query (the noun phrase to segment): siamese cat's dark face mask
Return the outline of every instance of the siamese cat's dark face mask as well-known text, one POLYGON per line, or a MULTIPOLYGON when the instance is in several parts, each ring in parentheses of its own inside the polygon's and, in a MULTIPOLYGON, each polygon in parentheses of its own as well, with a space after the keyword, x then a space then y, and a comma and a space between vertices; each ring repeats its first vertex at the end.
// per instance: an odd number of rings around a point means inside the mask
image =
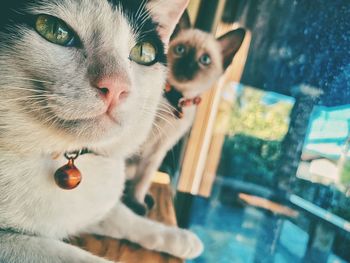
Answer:
MULTIPOLYGON (((211 63, 205 64, 201 64, 200 59, 197 59, 197 48, 192 46, 181 43, 175 46, 174 46, 172 50, 170 51, 174 53, 174 58, 172 63, 171 70, 173 74, 179 82, 190 81, 195 79, 202 67, 209 67, 211 63)), ((210 60, 210 56, 208 54, 204 54, 208 57, 208 60, 210 60)))

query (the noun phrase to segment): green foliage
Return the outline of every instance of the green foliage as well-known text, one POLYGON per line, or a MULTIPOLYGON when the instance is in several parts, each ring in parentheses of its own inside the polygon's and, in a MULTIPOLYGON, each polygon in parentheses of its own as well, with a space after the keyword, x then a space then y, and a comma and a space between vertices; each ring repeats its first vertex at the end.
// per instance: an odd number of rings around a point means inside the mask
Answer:
POLYGON ((349 161, 345 163, 343 171, 341 175, 341 183, 346 186, 350 186, 350 161, 349 161))
POLYGON ((274 174, 280 151, 280 142, 288 131, 290 111, 293 105, 282 100, 272 104, 264 103, 265 92, 250 88, 245 87, 242 93, 238 95, 236 101, 232 107, 229 123, 229 128, 224 145, 218 174, 225 176, 233 177, 238 180, 247 181, 268 187, 272 187, 274 183, 274 174))
POLYGON ((241 98, 238 98, 237 102, 233 104, 228 134, 232 135, 242 133, 252 136, 267 140, 281 140, 287 132, 289 123, 289 116, 292 106, 290 103, 282 102, 278 102, 272 105, 268 105, 261 102, 264 95, 263 92, 252 89, 246 88, 241 98))
POLYGON ((238 134, 234 136, 227 136, 223 148, 218 174, 223 176, 232 177, 238 180, 247 181, 261 185, 271 187, 273 184, 274 171, 276 166, 280 151, 280 142, 276 141, 269 141, 250 136, 243 134, 238 134))

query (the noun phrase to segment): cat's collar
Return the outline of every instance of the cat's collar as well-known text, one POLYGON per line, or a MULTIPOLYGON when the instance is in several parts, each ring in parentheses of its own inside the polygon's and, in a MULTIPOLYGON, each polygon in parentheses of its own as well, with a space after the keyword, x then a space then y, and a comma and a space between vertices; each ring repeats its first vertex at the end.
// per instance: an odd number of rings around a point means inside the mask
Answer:
POLYGON ((167 82, 165 89, 165 97, 168 101, 173 107, 174 109, 173 114, 178 118, 183 118, 184 113, 183 112, 183 108, 186 107, 194 105, 198 105, 201 103, 201 99, 202 100, 200 96, 198 96, 191 98, 185 98, 182 93, 168 83, 167 82))
POLYGON ((96 153, 92 151, 87 148, 84 148, 80 150, 66 152, 65 151, 64 156, 67 160, 69 162, 65 165, 56 170, 54 177, 56 184, 61 188, 65 190, 71 190, 77 187, 80 183, 82 179, 82 175, 78 168, 75 166, 74 162, 79 156, 87 154, 93 154, 97 155, 96 153))
POLYGON ((56 160, 57 159, 61 156, 63 155, 66 159, 69 159, 71 155, 72 156, 76 157, 73 159, 77 159, 79 156, 87 154, 100 155, 95 152, 87 148, 83 148, 79 150, 78 150, 62 152, 55 152, 51 154, 52 159, 56 160))

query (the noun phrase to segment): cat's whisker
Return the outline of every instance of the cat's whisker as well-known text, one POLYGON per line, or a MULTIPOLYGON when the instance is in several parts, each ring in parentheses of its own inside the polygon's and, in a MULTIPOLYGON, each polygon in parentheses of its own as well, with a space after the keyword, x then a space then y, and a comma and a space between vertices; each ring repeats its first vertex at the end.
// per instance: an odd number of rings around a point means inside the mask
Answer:
POLYGON ((64 126, 66 121, 65 121, 61 119, 57 116, 54 114, 52 114, 51 117, 47 118, 44 124, 50 125, 49 126, 49 128, 51 128, 55 126, 59 129, 64 128, 65 128, 64 126))
MULTIPOLYGON (((160 114, 162 113, 157 112, 156 111, 155 116, 158 118, 162 120, 166 123, 173 128, 175 128, 174 124, 171 122, 170 121, 167 117, 167 116, 160 114)), ((147 108, 143 108, 144 112, 149 113, 147 114, 152 114, 152 112, 147 110, 150 110, 147 108)), ((155 122, 152 123, 155 124, 155 122)))
POLYGON ((52 105, 44 105, 46 106, 42 106, 34 108, 32 111, 39 111, 47 109, 55 109, 56 107, 52 105))
POLYGON ((177 109, 171 105, 167 104, 159 104, 157 110, 169 113, 172 113, 177 109))
MULTIPOLYGON (((168 134, 165 131, 160 125, 155 122, 153 122, 153 124, 152 133, 154 133, 154 129, 153 128, 155 128, 156 129, 158 133, 157 138, 158 136, 161 141, 162 139, 163 141, 164 137, 168 138, 168 134)), ((144 109, 143 112, 146 115, 153 116, 153 114, 152 113, 147 111, 147 109, 144 109)))
POLYGON ((156 116, 156 117, 162 120, 166 123, 173 128, 177 127, 171 122, 170 121, 166 116, 161 115, 161 114, 157 113, 156 116))
POLYGON ((77 131, 77 136, 78 138, 82 136, 85 132, 85 127, 81 127, 83 128, 79 129, 78 133, 77 131))
POLYGON ((138 23, 137 27, 141 27, 143 26, 142 22, 145 20, 146 20, 152 16, 150 14, 146 7, 147 0, 146 1, 142 1, 144 2, 144 6, 140 9, 141 12, 139 14, 136 18, 136 20, 138 23))
POLYGON ((44 96, 43 97, 31 98, 27 100, 31 102, 31 106, 34 106, 38 104, 47 103, 47 100, 44 100, 47 98, 51 100, 54 96, 50 97, 44 96))
POLYGON ((46 102, 43 100, 34 100, 36 101, 31 102, 33 101, 30 101, 30 106, 31 108, 48 106, 53 107, 53 105, 44 105, 42 104, 46 102))
POLYGON ((142 16, 144 11, 145 13, 145 9, 147 1, 148 0, 142 0, 141 4, 140 4, 138 9, 135 15, 136 21, 140 18, 141 14, 142 16))
POLYGON ((151 30, 143 31, 142 34, 139 35, 140 39, 143 39, 145 35, 146 36, 148 33, 155 32, 157 31, 153 29, 149 29, 151 30))
POLYGON ((35 113, 42 114, 44 112, 51 112, 52 109, 54 109, 54 107, 43 107, 39 108, 40 107, 36 108, 35 108, 29 111, 26 110, 25 113, 27 114, 31 113, 35 113))
POLYGON ((7 77, 5 78, 16 79, 27 80, 35 82, 42 83, 54 84, 54 82, 43 80, 36 79, 24 77, 16 76, 2 76, 2 78, 7 77))
POLYGON ((34 109, 27 111, 29 110, 25 110, 26 115, 27 114, 31 113, 35 113, 37 112, 39 113, 43 111, 44 110, 55 108, 53 106, 47 105, 46 106, 34 108, 34 109))
POLYGON ((141 30, 147 21, 150 17, 151 16, 147 13, 145 13, 144 17, 142 19, 139 23, 138 28, 140 32, 141 30))
POLYGON ((170 108, 174 108, 172 105, 166 102, 162 101, 161 101, 159 102, 158 103, 158 107, 159 105, 162 106, 170 108))
POLYGON ((50 96, 25 96, 23 97, 19 97, 11 99, 3 100, 4 103, 13 102, 24 101, 33 100, 41 98, 41 99, 44 98, 50 98, 50 96))
MULTIPOLYGON (((161 111, 169 114, 173 114, 174 111, 176 111, 176 108, 171 105, 164 102, 159 102, 157 106, 157 111, 161 111)), ((145 104, 148 104, 148 101, 146 101, 145 104)))
POLYGON ((39 93, 49 93, 48 91, 35 89, 26 88, 22 87, 14 86, 5 86, 7 87, 0 88, 0 90, 3 89, 10 90, 8 89, 14 90, 18 90, 29 91, 39 93))
MULTIPOLYGON (((137 27, 136 34, 140 34, 139 33, 143 28, 143 27, 149 18, 150 19, 152 17, 151 14, 152 9, 156 7, 157 7, 158 4, 161 4, 159 3, 156 4, 154 5, 148 10, 145 8, 144 7, 143 11, 137 19, 136 18, 137 23, 137 27)), ((142 36, 143 38, 143 33, 142 36)))
POLYGON ((15 97, 18 99, 24 99, 28 98, 28 99, 32 98, 36 99, 34 98, 47 98, 58 97, 58 96, 54 94, 49 94, 46 93, 42 94, 31 94, 20 96, 15 97))
POLYGON ((164 113, 167 113, 172 114, 170 113, 174 112, 169 109, 165 108, 158 107, 160 108, 156 108, 158 109, 156 110, 164 113))
MULTIPOLYGON (((165 133, 164 129, 162 129, 159 125, 154 123, 154 126, 152 126, 156 129, 157 133, 158 134, 153 134, 162 141, 165 135, 165 137, 169 136, 165 133)), ((154 132, 154 129, 152 129, 152 132, 154 132)))
POLYGON ((44 119, 42 122, 44 125, 49 125, 50 128, 54 126, 53 125, 55 121, 57 118, 55 115, 53 115, 49 117, 44 119), (54 121, 53 123, 52 121, 54 120, 54 121))
MULTIPOLYGON (((164 102, 158 102, 158 104, 156 110, 160 110, 164 112, 168 112, 170 114, 175 110, 177 109, 173 107, 172 106, 164 102)), ((151 104, 155 102, 152 100, 145 99, 143 104, 142 107, 142 108, 148 106, 146 105, 151 104)))
POLYGON ((141 29, 142 31, 143 23, 139 22, 142 21, 145 14, 149 15, 146 8, 147 0, 142 0, 135 14, 134 15, 130 14, 124 12, 121 4, 119 3, 117 7, 119 12, 120 12, 125 16, 129 17, 131 25, 131 26, 133 29, 135 36, 138 36, 140 31, 141 29))

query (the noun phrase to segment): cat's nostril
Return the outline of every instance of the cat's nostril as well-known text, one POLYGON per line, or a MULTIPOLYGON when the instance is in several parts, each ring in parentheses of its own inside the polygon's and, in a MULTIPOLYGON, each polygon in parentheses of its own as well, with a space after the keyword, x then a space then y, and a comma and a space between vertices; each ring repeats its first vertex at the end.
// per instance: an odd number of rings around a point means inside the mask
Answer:
POLYGON ((128 86, 129 86, 128 82, 124 80, 124 79, 117 76, 118 77, 105 77, 100 79, 93 84, 93 85, 98 91, 98 93, 106 105, 111 108, 115 107, 118 105, 128 97, 129 93, 129 91, 128 86))

